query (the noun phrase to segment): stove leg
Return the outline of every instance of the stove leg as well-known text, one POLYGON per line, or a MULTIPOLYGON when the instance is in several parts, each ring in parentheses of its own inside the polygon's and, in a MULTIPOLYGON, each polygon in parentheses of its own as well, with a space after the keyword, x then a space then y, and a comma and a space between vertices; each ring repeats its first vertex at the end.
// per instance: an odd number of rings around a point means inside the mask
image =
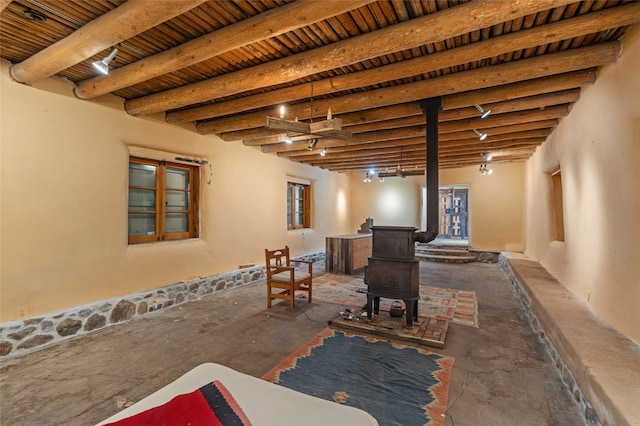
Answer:
POLYGON ((414 317, 417 321, 417 301, 405 300, 404 300, 406 308, 406 325, 409 329, 413 326, 413 321, 414 317))

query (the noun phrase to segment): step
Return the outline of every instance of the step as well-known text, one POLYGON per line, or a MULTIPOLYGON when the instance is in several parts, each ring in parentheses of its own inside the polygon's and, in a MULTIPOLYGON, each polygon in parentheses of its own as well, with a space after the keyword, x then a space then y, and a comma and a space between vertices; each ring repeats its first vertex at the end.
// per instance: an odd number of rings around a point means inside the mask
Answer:
POLYGON ((458 249, 422 248, 416 248, 416 253, 427 255, 455 256, 470 256, 469 251, 465 249, 458 249))
POLYGON ((456 255, 452 256, 448 255, 423 254, 418 252, 415 256, 421 260, 434 262, 451 263, 470 263, 476 261, 476 257, 471 255, 456 255))

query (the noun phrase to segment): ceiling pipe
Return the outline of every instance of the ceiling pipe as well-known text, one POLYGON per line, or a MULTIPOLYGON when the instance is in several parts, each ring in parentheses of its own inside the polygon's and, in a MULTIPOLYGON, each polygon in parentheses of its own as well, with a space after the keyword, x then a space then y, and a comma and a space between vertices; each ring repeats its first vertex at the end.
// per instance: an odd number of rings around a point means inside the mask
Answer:
POLYGON ((422 243, 426 243, 433 240, 438 236, 439 230, 439 170, 438 147, 438 116, 441 109, 441 97, 435 97, 426 99, 421 101, 421 109, 426 118, 426 177, 427 219, 426 231, 417 233, 416 240, 422 243))

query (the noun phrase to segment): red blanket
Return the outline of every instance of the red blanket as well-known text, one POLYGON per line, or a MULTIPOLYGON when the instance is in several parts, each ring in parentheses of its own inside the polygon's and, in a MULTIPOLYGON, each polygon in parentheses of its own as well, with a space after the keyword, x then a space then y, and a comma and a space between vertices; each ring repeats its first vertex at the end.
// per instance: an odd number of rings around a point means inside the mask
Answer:
POLYGON ((191 393, 179 395, 162 405, 110 424, 116 426, 138 426, 143 425, 166 426, 188 425, 195 426, 251 426, 250 422, 233 397, 222 383, 216 380, 191 393))

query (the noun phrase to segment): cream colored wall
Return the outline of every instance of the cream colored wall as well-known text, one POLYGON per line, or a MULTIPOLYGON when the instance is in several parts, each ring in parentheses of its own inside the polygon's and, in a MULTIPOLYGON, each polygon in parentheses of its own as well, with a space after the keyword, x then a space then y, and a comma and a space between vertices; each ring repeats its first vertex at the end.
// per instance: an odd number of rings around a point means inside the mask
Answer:
POLYGON ((400 177, 386 178, 384 182, 380 182, 377 176, 370 182, 363 182, 365 174, 352 174, 351 179, 352 196, 350 204, 351 216, 351 232, 356 232, 367 218, 373 218, 374 226, 404 226, 420 228, 420 182, 424 183, 424 176, 420 180, 415 177, 399 178, 400 177))
POLYGON ((465 184, 469 186, 469 244, 472 248, 500 251, 522 252, 524 248, 525 186, 525 163, 508 163, 504 164, 490 164, 489 168, 494 172, 489 175, 481 175, 477 166, 452 169, 443 169, 440 173, 440 186, 448 186, 465 184))
MULTIPOLYGON (((453 169, 441 169, 439 176, 439 186, 462 185, 469 185, 469 243, 473 248, 502 251, 522 251, 524 247, 524 199, 525 166, 523 162, 515 164, 491 165, 494 173, 490 175, 481 175, 476 166, 453 169)), ((376 177, 369 183, 362 182, 364 175, 353 175, 351 180, 352 190, 352 227, 355 232, 366 217, 373 217, 374 225, 407 226, 420 227, 420 187, 425 185, 425 176, 415 176, 404 178, 395 177, 387 178, 381 183, 376 177)))
POLYGON ((585 301, 597 314, 634 340, 640 343, 640 150, 640 26, 636 25, 623 37, 623 51, 619 61, 600 70, 595 85, 583 88, 580 100, 530 162, 527 172, 529 191, 527 201, 528 217, 526 226, 527 238, 525 254, 537 260, 570 290, 585 301), (550 182, 547 172, 561 168, 564 204, 565 241, 553 241, 553 229, 550 182))
POLYGON ((159 116, 153 119, 133 118, 123 112, 121 99, 105 97, 96 102, 81 101, 72 97, 72 83, 54 77, 32 88, 9 81, 7 62, 2 62, 0 81, 1 108, 0 123, 1 224, 0 322, 16 319, 21 308, 30 316, 149 289, 193 278, 236 270, 241 264, 264 264, 264 250, 289 244, 295 256, 323 250, 326 236, 350 232, 348 202, 350 190, 348 177, 263 154, 238 142, 230 143, 164 124, 159 116), (201 233, 199 239, 127 246, 127 189, 129 144, 205 158, 211 163, 204 167, 201 197, 201 233), (286 188, 287 174, 313 182, 313 229, 291 231, 286 230, 286 188))

